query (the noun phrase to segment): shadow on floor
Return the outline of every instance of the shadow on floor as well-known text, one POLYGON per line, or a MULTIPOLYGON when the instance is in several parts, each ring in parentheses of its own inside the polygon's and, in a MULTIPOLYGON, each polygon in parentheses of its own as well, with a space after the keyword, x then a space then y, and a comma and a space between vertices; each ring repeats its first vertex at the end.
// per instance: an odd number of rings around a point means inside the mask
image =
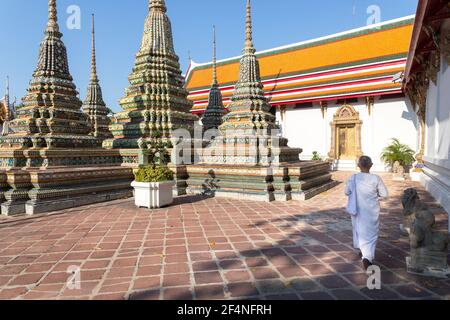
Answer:
POLYGON ((376 262, 382 272, 382 290, 367 290, 367 277, 362 268, 360 259, 352 248, 352 230, 351 221, 344 208, 340 208, 274 218, 269 220, 262 220, 252 225, 246 225, 256 230, 252 235, 276 234, 281 230, 288 234, 276 242, 256 247, 248 243, 252 248, 235 251, 216 252, 211 245, 211 252, 215 252, 213 258, 195 264, 194 277, 197 281, 198 272, 204 272, 203 276, 221 277, 219 270, 238 270, 251 273, 251 278, 235 283, 206 285, 200 285, 195 288, 195 296, 187 289, 166 297, 166 288, 154 288, 133 293, 124 298, 131 300, 150 300, 159 299, 161 290, 165 300, 189 300, 195 298, 201 300, 220 300, 228 298, 239 300, 247 299, 312 300, 391 300, 414 299, 438 299, 450 293, 450 280, 426 278, 406 273, 405 259, 409 251, 409 238, 401 236, 399 228, 402 218, 397 202, 384 204, 381 220, 382 224, 376 262))

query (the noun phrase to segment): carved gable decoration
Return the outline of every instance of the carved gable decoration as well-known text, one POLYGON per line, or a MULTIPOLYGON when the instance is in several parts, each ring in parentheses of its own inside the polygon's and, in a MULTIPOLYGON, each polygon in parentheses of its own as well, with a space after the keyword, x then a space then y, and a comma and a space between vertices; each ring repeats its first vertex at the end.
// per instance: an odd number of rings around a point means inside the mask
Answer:
POLYGON ((353 106, 349 105, 345 105, 341 107, 340 107, 335 114, 334 117, 335 120, 355 120, 359 121, 359 112, 356 111, 353 106))

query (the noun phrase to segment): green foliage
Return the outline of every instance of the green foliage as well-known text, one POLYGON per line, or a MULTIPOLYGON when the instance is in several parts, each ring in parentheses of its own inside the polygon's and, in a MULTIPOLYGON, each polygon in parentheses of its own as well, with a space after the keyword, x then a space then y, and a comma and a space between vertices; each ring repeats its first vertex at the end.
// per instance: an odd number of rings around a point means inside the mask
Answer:
POLYGON ((162 137, 162 133, 159 131, 152 131, 151 133, 151 137, 155 139, 160 139, 162 137))
POLYGON ((315 161, 320 161, 324 160, 322 159, 317 151, 315 151, 313 152, 313 156, 312 160, 315 161))
POLYGON ((415 160, 414 156, 415 152, 407 145, 400 143, 399 139, 393 138, 391 144, 386 147, 383 151, 381 155, 381 160, 386 164, 392 167, 397 160, 401 166, 406 167, 411 166, 415 160))
POLYGON ((137 145, 139 149, 147 151, 148 158, 148 162, 154 167, 159 166, 163 166, 167 165, 170 161, 170 155, 168 149, 173 147, 172 143, 168 140, 162 138, 162 133, 158 131, 153 131, 151 134, 151 139, 149 140, 142 138, 137 141, 137 145))
POLYGON ((135 178, 136 182, 141 182, 145 183, 154 182, 163 182, 170 181, 174 180, 174 173, 167 167, 141 167, 141 168, 136 171, 138 172, 135 172, 135 178))
POLYGON ((167 140, 163 140, 163 134, 158 131, 152 131, 151 138, 148 142, 141 138, 138 142, 139 148, 143 150, 148 150, 148 159, 149 165, 140 167, 135 173, 135 180, 138 182, 162 182, 174 180, 174 174, 167 166, 171 159, 168 149, 173 147, 171 142, 167 140))
MULTIPOLYGON (((149 151, 149 161, 155 168, 157 165, 162 166, 167 165, 170 161, 170 155, 168 149, 173 147, 171 141, 164 141, 158 138, 154 138, 149 142, 147 143, 147 147, 149 151)), ((158 135, 158 133, 155 134, 158 135)))

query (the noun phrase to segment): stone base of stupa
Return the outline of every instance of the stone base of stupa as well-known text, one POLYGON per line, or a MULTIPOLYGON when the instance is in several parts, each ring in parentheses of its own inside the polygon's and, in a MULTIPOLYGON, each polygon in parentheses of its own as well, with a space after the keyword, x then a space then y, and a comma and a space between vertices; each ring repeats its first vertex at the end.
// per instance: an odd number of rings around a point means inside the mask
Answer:
POLYGON ((299 162, 295 163, 283 164, 276 167, 250 167, 230 165, 222 165, 200 164, 186 167, 188 177, 186 181, 188 194, 200 194, 213 197, 221 197, 245 200, 264 201, 268 202, 275 201, 307 200, 336 186, 337 182, 333 181, 330 172, 329 164, 324 162, 299 162))
POLYGON ((133 173, 131 168, 123 165, 125 155, 120 152, 100 149, 84 150, 58 150, 1 150, 0 157, 3 166, 0 170, 0 184, 3 188, 0 191, 1 210, 3 215, 36 214, 77 207, 95 203, 131 197, 132 193, 131 183, 133 179, 133 173))
MULTIPOLYGON (((31 215, 44 213, 78 207, 98 203, 129 198, 133 196, 133 192, 128 181, 124 181, 121 183, 99 184, 86 187, 86 185, 74 186, 70 188, 58 190, 59 191, 67 191, 73 195, 62 198, 58 197, 57 199, 49 200, 42 199, 38 200, 30 200, 25 203, 25 210, 27 215, 31 215)), ((42 195, 49 193, 50 195, 54 190, 43 190, 39 193, 42 195)))

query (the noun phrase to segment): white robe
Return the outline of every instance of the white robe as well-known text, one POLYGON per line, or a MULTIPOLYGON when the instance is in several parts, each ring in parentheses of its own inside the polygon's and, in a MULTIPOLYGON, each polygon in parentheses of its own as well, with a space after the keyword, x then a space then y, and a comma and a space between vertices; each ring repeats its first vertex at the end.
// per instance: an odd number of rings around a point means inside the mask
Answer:
MULTIPOLYGON (((379 235, 380 221, 380 206, 379 199, 382 198, 388 197, 388 191, 380 176, 364 173, 360 173, 353 176, 352 178, 356 179, 356 202, 357 212, 356 216, 352 216, 353 232, 353 242, 355 249, 360 249, 362 253, 363 258, 373 262, 375 258, 376 247, 379 235)), ((348 183, 344 193, 349 197, 353 192, 352 183, 348 183)))

